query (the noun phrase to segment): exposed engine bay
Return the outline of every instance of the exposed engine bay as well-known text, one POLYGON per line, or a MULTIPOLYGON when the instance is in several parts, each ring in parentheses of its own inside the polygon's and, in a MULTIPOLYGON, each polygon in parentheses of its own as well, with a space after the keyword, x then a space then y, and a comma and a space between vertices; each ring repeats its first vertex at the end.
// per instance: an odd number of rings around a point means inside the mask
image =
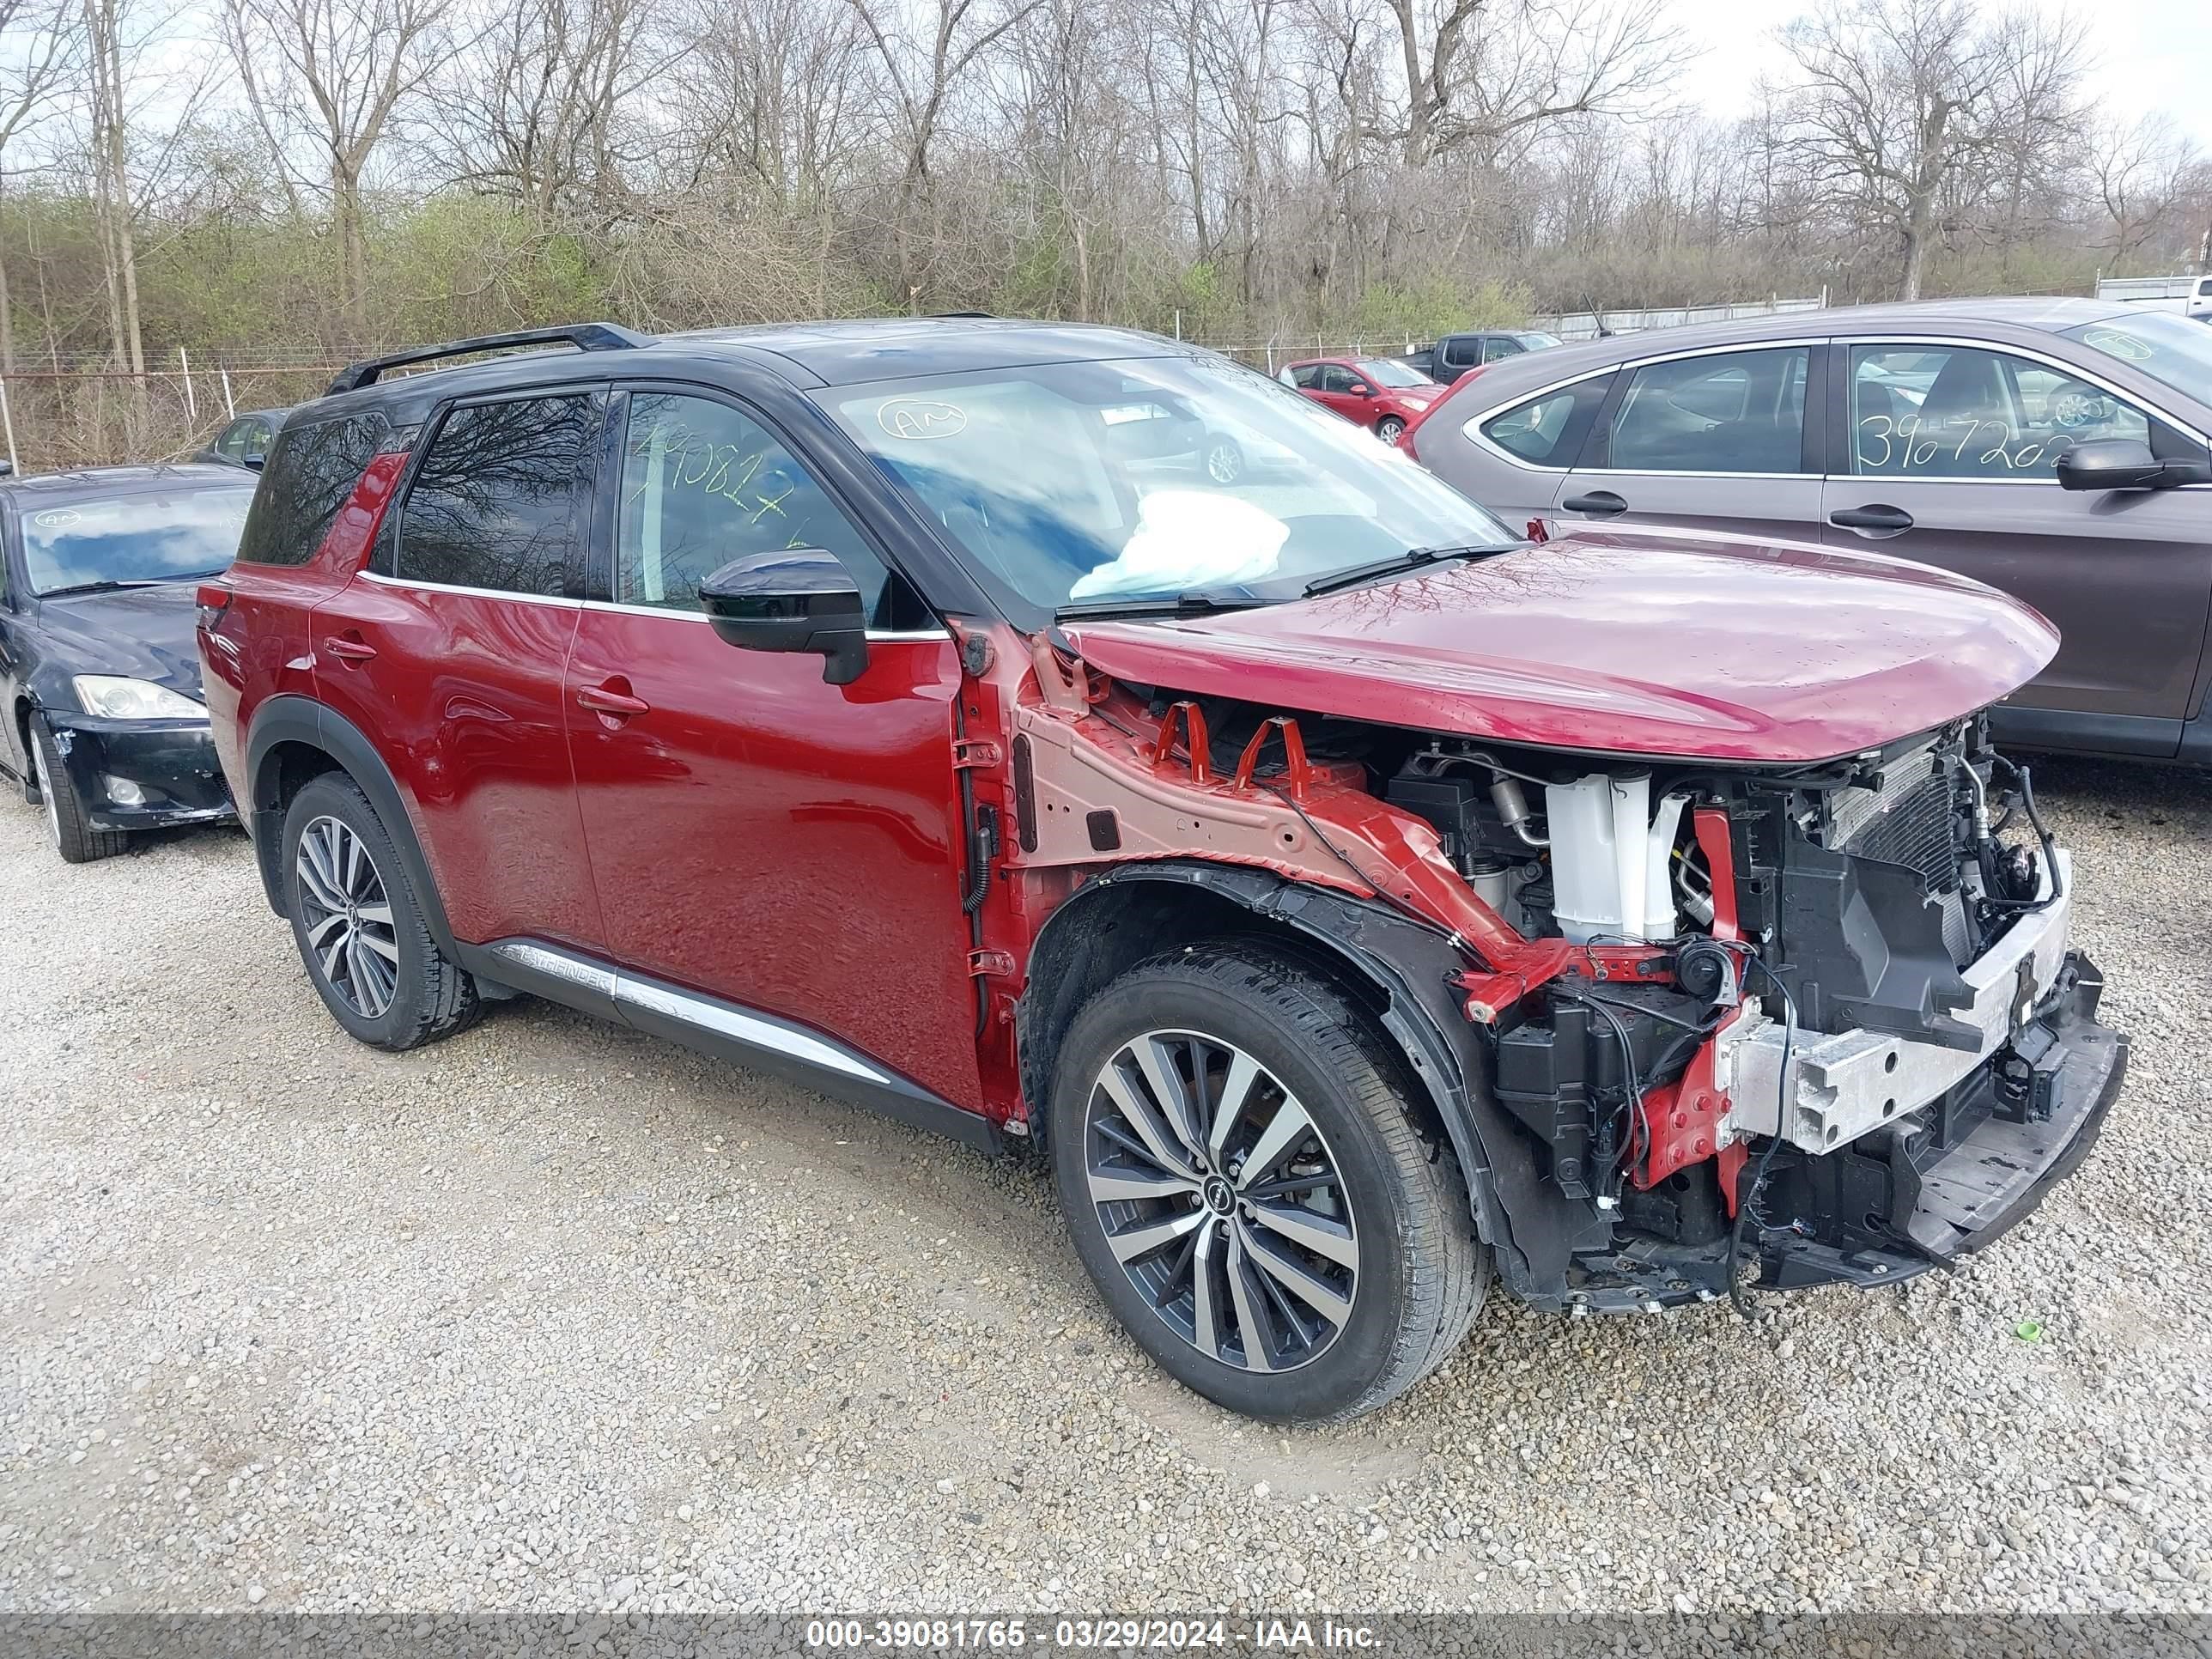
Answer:
POLYGON ((1896 1282, 1986 1243, 2085 1152, 2124 1062, 2125 1041, 2094 1022, 2100 981, 2068 947, 2069 863, 2038 814, 2029 771, 1992 750, 1978 715, 1828 763, 1772 769, 1689 759, 1611 758, 1422 732, 1108 681, 1040 654, 1040 672, 1064 671, 1017 741, 1020 861, 1041 867, 1196 856, 1267 869, 1379 902, 1449 943, 1466 1031, 1480 1067, 1480 1158, 1505 1193, 1522 1170, 1513 1231, 1546 1230, 1517 1291, 1540 1305, 1618 1310, 1736 1293, 1738 1263, 1757 1261, 1767 1285, 1896 1282))

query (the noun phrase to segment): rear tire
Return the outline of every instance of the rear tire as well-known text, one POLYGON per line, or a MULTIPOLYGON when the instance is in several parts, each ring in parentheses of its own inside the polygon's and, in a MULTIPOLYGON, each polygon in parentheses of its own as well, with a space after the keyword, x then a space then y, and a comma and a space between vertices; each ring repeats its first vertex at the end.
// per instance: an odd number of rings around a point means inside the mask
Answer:
POLYGON ((29 720, 30 751, 37 789, 44 806, 49 839, 64 861, 75 865, 95 861, 124 853, 129 843, 128 832, 96 830, 91 826, 71 784, 58 744, 43 714, 33 714, 29 720))
POLYGON ((1247 940, 1206 943, 1139 964, 1099 992, 1077 1016, 1061 1048, 1047 1127, 1055 1185, 1079 1256, 1114 1313, 1139 1344, 1184 1385, 1232 1411, 1271 1420, 1341 1420, 1380 1407, 1441 1364, 1464 1337, 1489 1283, 1489 1255, 1474 1236, 1467 1187, 1453 1155, 1413 1111, 1385 1038, 1337 987, 1310 968, 1247 940))
POLYGON ((385 1050, 403 1051, 453 1035, 474 1022, 482 1008, 472 978, 444 954, 422 920, 422 909, 398 848, 368 798, 350 777, 335 771, 318 775, 301 788, 287 810, 279 845, 287 914, 309 977, 335 1019, 356 1039, 385 1050))

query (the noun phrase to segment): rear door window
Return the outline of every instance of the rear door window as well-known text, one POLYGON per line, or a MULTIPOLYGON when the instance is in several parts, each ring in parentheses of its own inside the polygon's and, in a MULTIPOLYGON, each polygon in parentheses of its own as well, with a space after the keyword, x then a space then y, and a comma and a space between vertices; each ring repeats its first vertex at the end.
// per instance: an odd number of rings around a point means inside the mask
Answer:
POLYGON ((302 566, 314 556, 364 471, 386 439, 391 428, 382 414, 372 412, 348 417, 288 423, 271 444, 237 555, 240 562, 277 566, 302 566))
POLYGON ((1442 361, 1449 367, 1471 367, 1478 362, 1481 346, 1480 337, 1461 336, 1448 337, 1443 343, 1442 361))
POLYGON ((546 597, 582 594, 582 538, 592 459, 605 399, 599 392, 574 392, 455 407, 441 422, 410 485, 399 524, 395 574, 406 581, 546 597))
POLYGON ((1856 475, 1965 479, 2055 479, 2057 460, 2076 442, 2117 437, 2149 443, 2160 453, 2172 453, 2179 435, 2105 388, 2045 362, 1970 346, 1860 345, 1851 350, 1851 470, 1856 475))
POLYGON ((1809 348, 1800 346, 1711 355, 1646 364, 1637 368, 1611 423, 1606 465, 1617 471, 1746 474, 1797 473, 1803 471, 1803 431, 1809 348))

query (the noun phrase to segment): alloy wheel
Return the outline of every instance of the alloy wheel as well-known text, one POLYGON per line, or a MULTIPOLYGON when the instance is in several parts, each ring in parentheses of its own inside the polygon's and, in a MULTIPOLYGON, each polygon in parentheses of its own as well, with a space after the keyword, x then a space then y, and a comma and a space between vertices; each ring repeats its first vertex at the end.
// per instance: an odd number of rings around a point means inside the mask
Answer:
POLYGON ((1209 444, 1206 454, 1206 465, 1208 475, 1215 483, 1226 485, 1235 483, 1241 475, 1243 468, 1243 459, 1238 447, 1229 439, 1218 439, 1209 444))
POLYGON ((360 836, 343 821, 325 815, 309 822, 301 837, 295 863, 306 938, 311 955, 331 988, 362 1018, 377 1019, 390 1006, 396 991, 399 954, 389 900, 381 874, 360 836))
POLYGON ((32 767, 45 811, 51 842, 58 851, 62 848, 63 837, 57 796, 58 782, 48 771, 43 750, 38 739, 33 736, 28 745, 32 767))
POLYGON ((1302 1104, 1252 1056, 1220 1039, 1187 1030, 1147 1032, 1122 1046, 1101 1069, 1091 1091, 1085 1130, 1085 1173, 1107 1243, 1139 1294, 1172 1331, 1212 1360, 1249 1371, 1280 1372, 1308 1364, 1327 1349, 1348 1322, 1356 1297, 1359 1257, 1357 1233, 1338 1165, 1323 1134, 1302 1104))

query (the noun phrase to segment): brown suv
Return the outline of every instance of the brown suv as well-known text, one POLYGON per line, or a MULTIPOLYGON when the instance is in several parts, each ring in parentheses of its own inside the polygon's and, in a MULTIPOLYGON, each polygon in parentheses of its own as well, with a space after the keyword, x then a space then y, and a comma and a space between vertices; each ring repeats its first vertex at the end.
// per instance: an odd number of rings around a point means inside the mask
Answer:
POLYGON ((2206 652, 2212 571, 2212 329, 2185 318, 2084 300, 1996 299, 1800 313, 1608 339, 1499 363, 1461 385, 1415 426, 1404 444, 1428 467, 1504 517, 1729 531, 1893 555, 1977 578, 2024 599, 2058 624, 2063 642, 2045 672, 1991 712, 1996 735, 2015 745, 2212 764, 2212 659, 2206 652))

